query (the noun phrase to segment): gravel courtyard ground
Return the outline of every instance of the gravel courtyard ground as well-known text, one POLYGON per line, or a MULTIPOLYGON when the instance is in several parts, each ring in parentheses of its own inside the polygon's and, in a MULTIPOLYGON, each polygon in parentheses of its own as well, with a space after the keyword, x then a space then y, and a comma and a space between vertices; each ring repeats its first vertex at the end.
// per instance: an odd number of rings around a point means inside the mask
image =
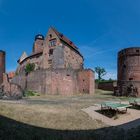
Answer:
MULTIPOLYGON (((106 101, 110 100, 117 101, 126 101, 129 99, 121 97, 122 98, 112 96, 110 92, 97 90, 95 95, 87 95, 63 96, 52 96, 48 95, 43 97, 41 96, 26 98, 22 100, 16 101, 6 101, 0 100, 0 139, 9 140, 29 140, 27 139, 34 140, 49 140, 47 139, 56 140, 90 140, 95 139, 93 140, 100 139, 109 140, 130 139, 132 138, 139 139, 140 135, 140 127, 139 127, 125 131, 116 127, 112 127, 106 124, 98 119, 94 119, 88 114, 81 110, 84 108, 87 108, 96 104, 106 101)), ((137 119, 133 121, 138 121, 137 119)))

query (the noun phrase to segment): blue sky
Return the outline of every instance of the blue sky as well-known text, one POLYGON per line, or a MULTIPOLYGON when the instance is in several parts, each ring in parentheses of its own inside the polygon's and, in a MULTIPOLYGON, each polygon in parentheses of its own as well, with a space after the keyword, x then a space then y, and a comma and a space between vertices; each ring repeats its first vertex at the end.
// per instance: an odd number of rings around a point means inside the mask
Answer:
POLYGON ((12 71, 16 69, 17 65, 17 61, 24 50, 29 54, 31 53, 34 37, 38 33, 46 34, 50 26, 53 26, 72 40, 79 48, 81 52, 85 58, 85 67, 94 69, 94 67, 99 66, 104 67, 108 73, 104 78, 116 78, 117 72, 117 52, 121 49, 134 46, 140 46, 140 5, 140 0, 0 0, 0 49, 7 51, 7 61, 6 63, 7 71, 12 71))

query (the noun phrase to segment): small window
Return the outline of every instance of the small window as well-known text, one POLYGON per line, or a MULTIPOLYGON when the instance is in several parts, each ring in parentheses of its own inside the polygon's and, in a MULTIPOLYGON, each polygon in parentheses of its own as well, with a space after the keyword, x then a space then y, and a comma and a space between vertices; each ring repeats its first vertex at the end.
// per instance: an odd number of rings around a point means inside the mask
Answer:
POLYGON ((49 56, 53 55, 53 49, 50 49, 49 52, 49 56))
POLYGON ((51 37, 49 38, 52 38, 52 34, 48 35, 51 37))
POLYGON ((123 68, 126 68, 126 65, 124 63, 123 68))
POLYGON ((85 81, 83 78, 83 83, 85 81))
POLYGON ((139 51, 140 50, 136 50, 137 54, 139 51))
POLYGON ((50 47, 56 46, 56 39, 52 39, 54 40, 50 40, 49 44, 49 48, 50 47))
POLYGON ((48 60, 48 63, 51 64, 52 64, 52 60, 48 60))

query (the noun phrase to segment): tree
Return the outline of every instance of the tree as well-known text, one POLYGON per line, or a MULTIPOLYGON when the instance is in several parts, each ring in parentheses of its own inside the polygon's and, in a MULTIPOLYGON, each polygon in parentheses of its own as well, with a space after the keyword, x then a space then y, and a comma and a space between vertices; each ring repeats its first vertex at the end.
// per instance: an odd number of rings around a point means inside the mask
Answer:
POLYGON ((27 75, 31 72, 34 71, 35 67, 35 64, 33 63, 28 63, 25 68, 25 72, 27 75))
POLYGON ((103 76, 106 75, 106 70, 104 68, 100 67, 95 67, 95 72, 97 73, 98 77, 98 81, 101 81, 103 76))
POLYGON ((25 88, 27 91, 27 77, 30 72, 34 71, 35 67, 35 64, 33 63, 28 63, 25 67, 26 80, 25 81, 25 88))

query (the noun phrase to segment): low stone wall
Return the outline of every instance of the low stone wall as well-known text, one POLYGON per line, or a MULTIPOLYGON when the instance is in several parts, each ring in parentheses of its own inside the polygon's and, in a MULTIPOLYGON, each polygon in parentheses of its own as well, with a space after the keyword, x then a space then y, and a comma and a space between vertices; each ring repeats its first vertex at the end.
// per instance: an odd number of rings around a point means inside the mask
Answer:
POLYGON ((12 80, 12 83, 17 84, 19 84, 22 88, 44 94, 55 94, 53 95, 59 94, 68 95, 80 93, 86 93, 90 94, 94 93, 94 72, 91 70, 84 70, 78 71, 70 69, 60 69, 50 70, 46 69, 48 70, 37 70, 31 73, 27 76, 26 77, 24 73, 14 77, 12 80))
POLYGON ((110 91, 114 91, 114 87, 117 86, 117 82, 111 81, 113 82, 106 82, 98 83, 96 84, 96 88, 99 89, 110 91))
POLYGON ((23 94, 23 90, 22 89, 19 85, 12 83, 9 82, 8 75, 7 74, 3 74, 3 82, 0 87, 0 98, 5 99, 18 99, 22 98, 23 94))

